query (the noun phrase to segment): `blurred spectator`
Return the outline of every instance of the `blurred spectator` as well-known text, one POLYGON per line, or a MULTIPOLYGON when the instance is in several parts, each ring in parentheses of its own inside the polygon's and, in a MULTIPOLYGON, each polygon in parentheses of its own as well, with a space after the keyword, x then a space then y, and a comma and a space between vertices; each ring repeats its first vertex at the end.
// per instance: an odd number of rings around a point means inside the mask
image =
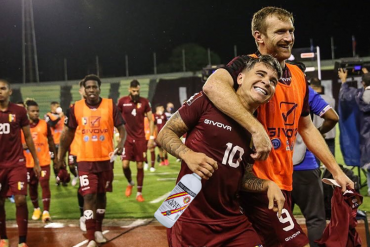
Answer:
POLYGON ((368 196, 370 195, 370 137, 370 74, 366 68, 363 68, 362 85, 363 87, 357 89, 349 86, 347 82, 347 78, 348 74, 347 70, 343 69, 339 69, 338 75, 342 83, 339 95, 339 101, 343 103, 349 103, 355 101, 359 108, 359 114, 358 118, 359 123, 360 145, 359 144, 360 152, 360 164, 361 168, 367 170, 367 174, 368 196))

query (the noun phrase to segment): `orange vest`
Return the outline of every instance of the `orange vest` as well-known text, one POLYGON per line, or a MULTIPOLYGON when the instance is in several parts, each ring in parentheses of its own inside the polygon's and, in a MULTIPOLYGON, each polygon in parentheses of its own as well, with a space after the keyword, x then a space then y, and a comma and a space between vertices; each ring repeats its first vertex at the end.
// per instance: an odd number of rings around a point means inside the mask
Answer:
MULTIPOLYGON (((60 141, 60 138, 64 125, 65 116, 63 116, 54 127, 51 127, 53 139, 55 144, 58 145, 59 145, 60 141)), ((53 121, 57 119, 57 116, 49 112, 47 115, 51 121, 53 121)))
POLYGON ((77 155, 77 162, 84 161, 106 161, 110 159, 109 155, 113 150, 113 136, 114 130, 113 107, 113 103, 111 99, 102 99, 102 101, 97 109, 90 109, 86 104, 84 99, 75 103, 74 110, 76 120, 80 129, 81 133, 77 155))
POLYGON ((81 138, 82 138, 81 131, 80 127, 78 126, 75 132, 75 135, 73 140, 70 146, 70 150, 69 154, 72 155, 77 156, 78 151, 80 146, 81 138))
MULTIPOLYGON (((40 119, 38 123, 35 127, 31 127, 30 130, 31 134, 35 147, 40 166, 46 166, 50 165, 51 158, 50 157, 48 141, 47 134, 47 129, 48 127, 46 121, 40 119)), ((34 166, 34 161, 32 155, 28 149, 23 151, 24 155, 26 159, 26 167, 29 168, 33 168, 34 166)), ((25 138, 23 132, 22 133, 22 144, 25 143, 25 138)))
POLYGON ((264 127, 268 134, 271 140, 273 148, 266 161, 256 161, 253 167, 254 172, 259 178, 272 180, 283 190, 292 191, 293 161, 292 163, 293 150, 298 130, 299 121, 304 103, 304 98, 306 94, 306 83, 304 73, 295 65, 286 64, 292 76, 290 85, 285 85, 279 82, 276 88, 275 94, 269 102, 260 106, 257 110, 258 114, 257 117, 264 127))

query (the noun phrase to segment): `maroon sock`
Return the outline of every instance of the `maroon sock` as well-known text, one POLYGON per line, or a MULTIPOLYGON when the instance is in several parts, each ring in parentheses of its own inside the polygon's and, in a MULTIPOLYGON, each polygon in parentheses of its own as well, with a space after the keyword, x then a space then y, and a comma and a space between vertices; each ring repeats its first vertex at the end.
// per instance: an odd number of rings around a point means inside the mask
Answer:
POLYGON ((42 189, 42 193, 43 209, 45 211, 49 211, 50 205, 51 192, 50 191, 49 181, 47 180, 41 180, 40 183, 42 189))
POLYGON ((155 151, 154 150, 150 152, 151 154, 151 167, 154 167, 155 165, 155 151))
POLYGON ((167 153, 163 156, 166 156, 163 158, 168 159, 168 157, 167 153))
POLYGON ((28 212, 27 203, 22 204, 24 205, 16 206, 16 219, 18 226, 19 237, 20 236, 27 236, 28 217, 28 212))
POLYGON ((36 184, 29 184, 29 190, 30 198, 34 208, 39 208, 38 197, 38 183, 36 184))
POLYGON ((142 192, 143 181, 144 177, 144 173, 143 168, 138 168, 137 171, 137 192, 142 192))
POLYGON ((102 226, 103 220, 105 216, 105 209, 97 209, 96 214, 96 223, 95 230, 98 231, 102 231, 102 226))
POLYGON ((0 207, 0 237, 3 238, 7 236, 6 233, 6 218, 5 207, 3 206, 4 207, 0 207))
POLYGON ((95 240, 95 236, 94 235, 96 227, 96 220, 94 219, 86 219, 85 223, 86 225, 86 231, 87 229, 86 233, 88 241, 95 240))
POLYGON ((131 183, 132 179, 131 175, 131 171, 129 167, 125 168, 123 168, 123 172, 125 176, 129 183, 131 183))

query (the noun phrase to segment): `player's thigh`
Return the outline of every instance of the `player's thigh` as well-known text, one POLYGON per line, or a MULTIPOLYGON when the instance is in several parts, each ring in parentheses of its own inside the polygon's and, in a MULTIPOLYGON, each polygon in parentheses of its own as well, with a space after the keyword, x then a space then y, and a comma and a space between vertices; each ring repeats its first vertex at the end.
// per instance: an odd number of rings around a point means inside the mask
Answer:
POLYGON ((99 182, 99 178, 97 174, 93 173, 86 172, 82 171, 79 171, 80 187, 79 191, 82 196, 84 196, 88 194, 96 194, 98 191, 99 182))
POLYGON ((284 206, 281 217, 277 217, 277 213, 267 208, 268 199, 265 193, 243 193, 242 199, 242 204, 246 214, 251 222, 256 231, 260 236, 264 246, 277 246, 292 247, 303 246, 308 243, 308 239, 294 217, 291 211, 290 194, 288 193, 284 206))
POLYGON ((147 145, 145 140, 137 140, 135 143, 135 151, 134 155, 135 157, 135 161, 139 162, 143 162, 147 151, 147 145))
POLYGON ((98 193, 112 192, 112 184, 114 176, 113 174, 113 170, 107 170, 109 171, 100 172, 98 175, 98 193))
POLYGON ((39 179, 41 181, 49 181, 50 179, 50 165, 46 166, 42 166, 41 169, 41 175, 39 179))
POLYGON ((27 169, 24 165, 20 167, 15 167, 9 170, 8 176, 9 188, 11 195, 27 195, 27 169))
POLYGON ((134 143, 130 140, 126 140, 125 145, 124 143, 124 148, 121 156, 121 160, 134 160, 134 154, 135 148, 134 143))

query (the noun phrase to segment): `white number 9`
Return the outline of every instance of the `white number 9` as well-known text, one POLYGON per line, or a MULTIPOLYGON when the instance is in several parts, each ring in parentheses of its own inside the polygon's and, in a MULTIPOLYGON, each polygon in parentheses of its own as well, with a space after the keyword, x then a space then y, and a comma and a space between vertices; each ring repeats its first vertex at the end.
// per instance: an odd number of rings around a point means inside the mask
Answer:
POLYGON ((284 224, 285 223, 289 222, 290 224, 282 229, 285 231, 289 231, 293 229, 294 227, 294 223, 288 211, 284 208, 283 207, 281 217, 278 217, 279 221, 284 224))

